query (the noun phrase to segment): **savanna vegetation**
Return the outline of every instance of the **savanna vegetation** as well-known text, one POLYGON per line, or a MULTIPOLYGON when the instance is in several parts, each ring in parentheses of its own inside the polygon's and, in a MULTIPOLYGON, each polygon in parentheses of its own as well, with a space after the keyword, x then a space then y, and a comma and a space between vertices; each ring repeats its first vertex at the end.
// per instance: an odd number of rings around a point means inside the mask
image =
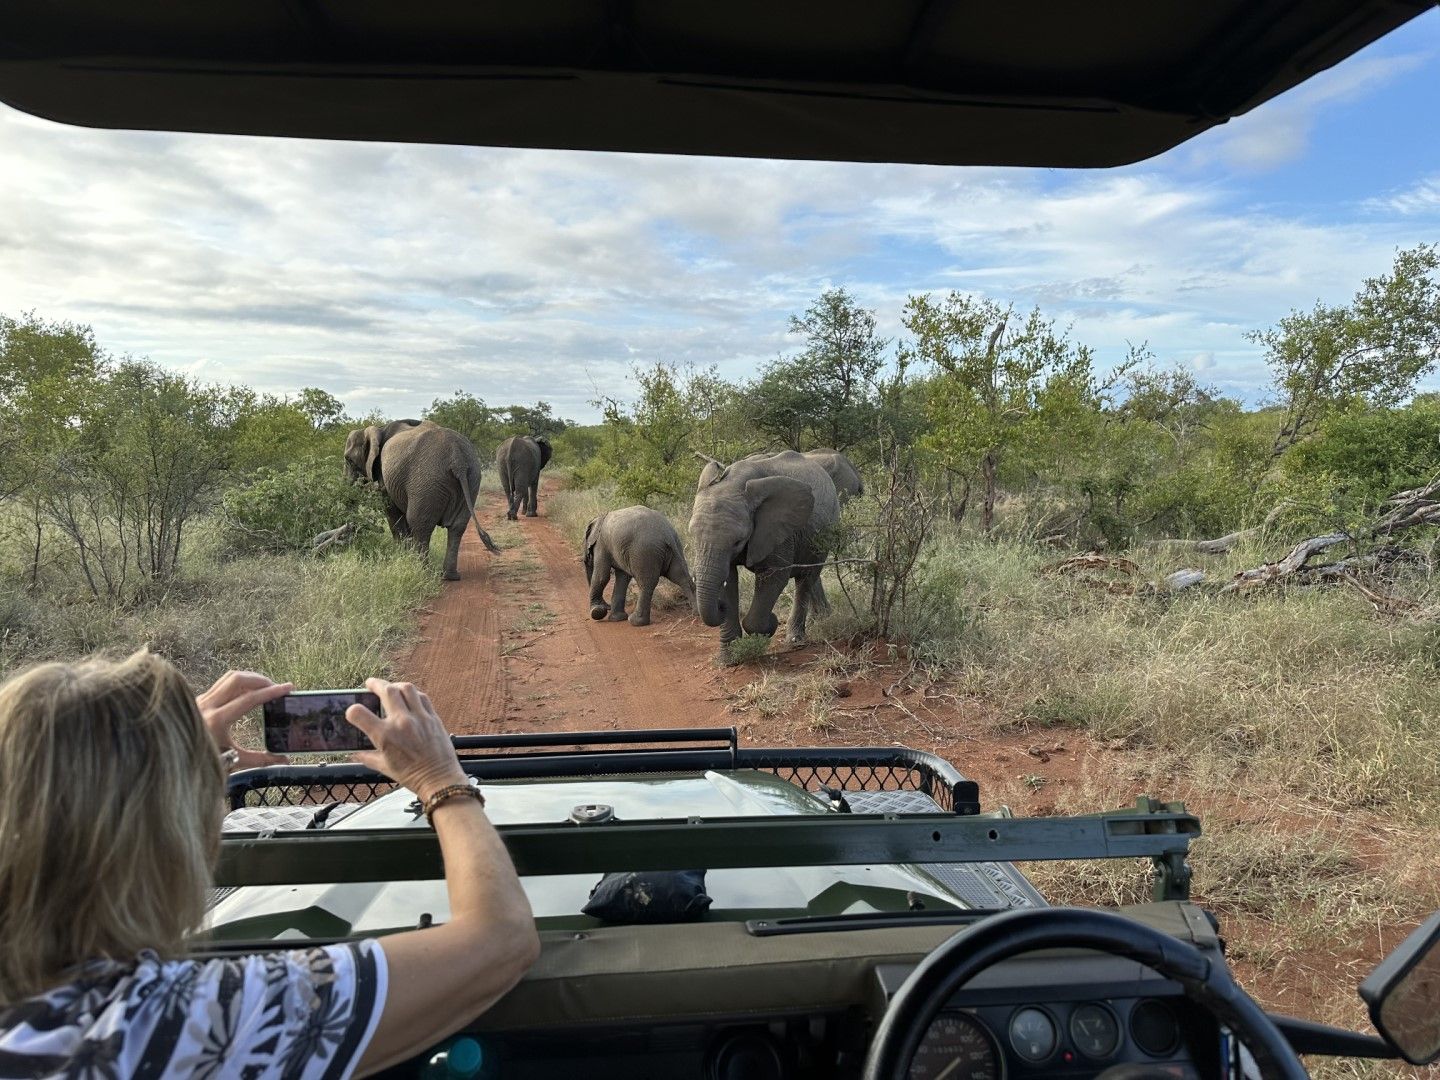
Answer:
MULTIPOLYGON (((601 423, 582 427, 555 416, 548 403, 494 407, 465 390, 434 401, 424 415, 468 435, 484 458, 510 433, 550 434, 568 485, 547 507, 575 540, 595 512, 640 501, 666 511, 684 534, 701 455, 728 461, 758 450, 839 448, 861 468, 867 491, 847 504, 825 583, 835 610, 811 629, 828 647, 800 672, 769 667, 770 641, 740 639, 734 657, 759 664, 738 705, 766 718, 799 717, 807 739, 846 737, 838 687, 880 661, 998 733, 1020 731, 1138 753, 1130 766, 1215 813, 1197 859, 1197 891, 1257 927, 1239 935, 1240 960, 1282 968, 1294 950, 1440 906, 1440 881, 1418 845, 1440 825, 1440 597, 1434 560, 1440 509, 1440 395, 1419 391, 1440 360, 1440 252, 1426 245, 1398 253, 1388 273, 1360 282, 1350 302, 1289 312, 1251 335, 1270 370, 1269 392, 1259 406, 1225 396, 1189 367, 1163 367, 1140 342, 1119 365, 1100 366, 1092 349, 1044 312, 969 293, 912 295, 902 308, 897 341, 879 336, 876 316, 844 289, 828 289, 788 325, 797 346, 743 381, 659 361, 634 371, 634 393, 600 397, 601 423)), ((149 640, 201 679, 238 664, 313 684, 346 684, 383 667, 438 576, 388 539, 375 494, 342 481, 339 452, 353 419, 320 387, 285 398, 199 383, 144 361, 107 355, 88 329, 27 316, 0 319, 0 673, 27 660, 149 640), (349 522, 351 541, 313 553, 315 535, 349 522)), ((1142 882, 1104 872, 1046 878, 1056 897, 1134 896, 1142 882)), ((1056 799, 1058 809, 1079 811, 1113 803, 1125 777, 1056 799)), ((1023 774, 991 798, 1034 796, 1038 784, 1023 774)), ((970 735, 922 728, 937 743, 970 735)))
MULTIPOLYGON (((253 667, 302 685, 349 686, 386 668, 396 645, 411 629, 413 610, 438 589, 437 574, 390 541, 377 493, 344 481, 340 458, 348 430, 378 418, 346 416, 341 402, 322 388, 308 387, 284 398, 243 387, 207 385, 147 361, 109 355, 89 328, 28 315, 0 318, 0 676, 24 663, 146 643, 164 651, 200 684, 231 667, 253 667), (342 542, 316 546, 317 535, 347 525, 342 542)), ((545 404, 493 409, 469 394, 436 400, 426 414, 483 442, 519 431, 564 431, 545 404)))
MULTIPOLYGON (((701 454, 725 460, 759 449, 838 447, 863 468, 867 493, 848 504, 826 584, 836 611, 810 632, 830 645, 804 666, 774 664, 770 642, 741 638, 733 657, 759 664, 735 705, 762 725, 805 741, 904 736, 964 758, 969 738, 1009 738, 1022 754, 1013 776, 987 789, 987 800, 1069 813, 1123 804, 1139 789, 1185 799, 1203 815, 1208 836, 1196 849, 1196 895, 1224 915, 1236 957, 1258 988, 1288 987, 1282 1006, 1337 1021, 1360 1023, 1352 978, 1376 957, 1375 928, 1408 925, 1440 904, 1430 836, 1440 824, 1440 600, 1435 567, 1440 469, 1440 395, 1417 391, 1440 359, 1440 257, 1425 246, 1398 253, 1389 273, 1361 282, 1351 302, 1292 312, 1253 334, 1272 376, 1264 403, 1251 406, 1220 393, 1188 367, 1161 367, 1140 343, 1120 365, 1102 373, 1090 348, 1041 312, 965 294, 911 296, 898 342, 878 338, 875 317, 843 290, 828 291, 790 325, 801 346, 741 384, 660 363, 638 371, 633 405, 607 399, 595 449, 549 508, 575 535, 598 510, 639 500, 667 510, 683 530, 701 454), (1116 755, 1081 784, 1047 792, 1045 771, 1024 751, 1068 746, 1116 755), (887 713, 891 726, 860 720, 842 696, 879 663, 886 683, 920 691, 887 713)), ((1030 868, 1052 898, 1079 902, 1141 900, 1149 887, 1143 868, 1054 864, 1030 868)))

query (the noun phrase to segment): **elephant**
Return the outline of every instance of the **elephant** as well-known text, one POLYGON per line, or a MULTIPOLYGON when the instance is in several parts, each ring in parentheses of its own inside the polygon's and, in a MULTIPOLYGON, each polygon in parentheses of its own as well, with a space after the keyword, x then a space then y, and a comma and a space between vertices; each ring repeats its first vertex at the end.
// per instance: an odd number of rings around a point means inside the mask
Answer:
POLYGON ((346 478, 354 482, 376 484, 385 495, 385 510, 394 538, 413 541, 423 555, 428 553, 431 534, 438 525, 447 528, 447 542, 443 573, 445 580, 459 580, 458 555, 463 534, 472 520, 482 543, 493 553, 500 551, 480 524, 474 509, 483 467, 470 441, 458 432, 427 421, 408 419, 352 430, 347 437, 344 454, 346 478))
POLYGON ((804 452, 804 456, 818 463, 827 471, 835 485, 839 500, 843 503, 850 498, 863 494, 863 484, 860 474, 851 461, 838 451, 827 448, 818 448, 804 452))
POLYGON ((538 493, 539 473, 551 459, 552 449, 549 441, 544 435, 535 437, 527 436, 514 436, 506 440, 496 449, 496 461, 503 489, 508 499, 507 519, 518 520, 518 509, 524 503, 526 516, 535 517, 538 513, 538 493))
POLYGON ((639 584, 639 594, 635 610, 628 615, 629 622, 636 627, 650 624, 651 599, 659 579, 663 576, 680 588, 692 609, 695 603, 695 587, 686 562, 680 537, 667 517, 653 509, 640 504, 598 515, 588 523, 585 530, 583 562, 590 585, 590 612, 592 619, 625 620, 627 590, 632 578, 639 584), (605 604, 603 594, 613 571, 615 580, 611 604, 605 604))
POLYGON ((790 578, 796 579, 796 595, 787 630, 787 641, 803 643, 809 608, 823 614, 830 610, 820 581, 821 565, 827 557, 823 538, 839 519, 840 509, 835 483, 819 463, 793 450, 752 456, 726 466, 709 457, 700 477, 690 524, 696 571, 696 611, 707 626, 721 626, 722 646, 744 633, 772 635, 779 625, 772 608, 790 578), (742 565, 755 574, 754 596, 743 620, 739 612, 738 571, 742 565))

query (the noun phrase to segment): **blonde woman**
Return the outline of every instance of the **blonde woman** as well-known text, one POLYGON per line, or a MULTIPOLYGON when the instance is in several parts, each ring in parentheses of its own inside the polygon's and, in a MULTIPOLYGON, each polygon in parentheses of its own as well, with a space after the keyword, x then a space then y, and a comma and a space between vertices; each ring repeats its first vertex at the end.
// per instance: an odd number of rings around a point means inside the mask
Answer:
POLYGON ((197 699, 168 661, 142 650, 125 660, 42 665, 0 686, 0 1076, 220 1076, 320 1078, 367 1074, 416 1054, 480 1014, 516 983, 539 952, 531 911, 502 843, 470 789, 438 716, 425 695, 408 684, 368 680, 385 705, 383 719, 357 704, 346 715, 377 747, 357 757, 434 804, 432 818, 443 853, 452 915, 446 924, 371 940, 228 959, 189 960, 184 939, 199 924, 219 842, 225 769, 276 760, 232 745, 231 727, 244 713, 292 689, 253 673, 231 672, 197 699))

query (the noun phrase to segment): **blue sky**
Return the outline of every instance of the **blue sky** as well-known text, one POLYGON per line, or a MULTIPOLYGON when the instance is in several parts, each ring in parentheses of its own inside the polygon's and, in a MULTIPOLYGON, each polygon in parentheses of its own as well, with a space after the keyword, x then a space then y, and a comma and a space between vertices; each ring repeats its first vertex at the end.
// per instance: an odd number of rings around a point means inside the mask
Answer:
POLYGON ((1253 402, 1264 398, 1264 360, 1243 336, 1295 308, 1348 299, 1364 277, 1386 272, 1396 248, 1440 240, 1440 14, 1433 9, 1369 49, 1261 108, 1148 162, 1107 171, 979 169, 723 160, 493 149, 354 144, 70 129, 0 108, 0 308, 89 323, 112 352, 147 356, 205 380, 245 382, 278 394, 321 384, 357 411, 415 414, 432 399, 463 388, 495 404, 549 398, 563 415, 588 421, 595 392, 627 397, 630 366, 660 360, 710 365, 737 379, 796 344, 785 324, 824 288, 842 284, 877 313, 883 333, 896 337, 906 295, 955 288, 1043 309, 1111 364, 1143 340, 1163 363, 1191 366, 1214 386, 1253 402))

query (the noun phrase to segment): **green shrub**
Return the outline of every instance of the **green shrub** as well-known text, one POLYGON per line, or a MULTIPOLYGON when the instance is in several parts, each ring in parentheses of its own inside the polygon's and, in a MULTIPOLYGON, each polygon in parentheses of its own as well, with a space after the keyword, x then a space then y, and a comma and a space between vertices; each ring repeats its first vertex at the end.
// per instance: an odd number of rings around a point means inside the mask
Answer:
POLYGON ((351 523, 357 526, 357 542, 380 537, 386 528, 381 494, 346 481, 337 462, 331 457, 314 457, 279 468, 261 468, 250 482, 226 492, 221 503, 221 548, 229 556, 306 551, 317 534, 351 523))

